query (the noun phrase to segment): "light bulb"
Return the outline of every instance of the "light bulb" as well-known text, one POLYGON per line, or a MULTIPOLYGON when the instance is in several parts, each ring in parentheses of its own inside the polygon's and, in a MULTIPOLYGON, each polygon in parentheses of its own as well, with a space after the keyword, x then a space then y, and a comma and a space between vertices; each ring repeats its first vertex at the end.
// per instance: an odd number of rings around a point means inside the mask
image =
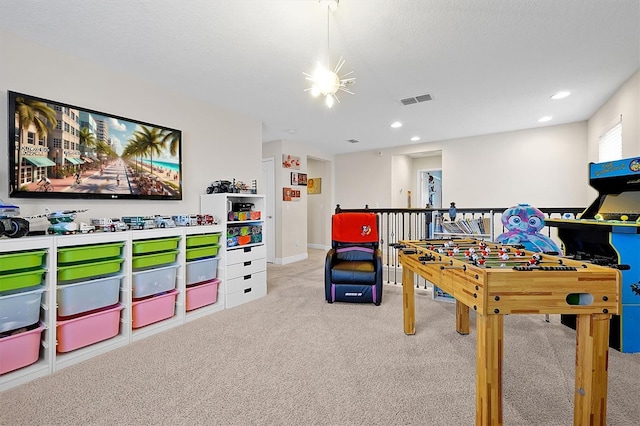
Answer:
POLYGON ((334 104, 334 98, 332 94, 327 94, 325 98, 325 103, 328 108, 332 108, 334 104))

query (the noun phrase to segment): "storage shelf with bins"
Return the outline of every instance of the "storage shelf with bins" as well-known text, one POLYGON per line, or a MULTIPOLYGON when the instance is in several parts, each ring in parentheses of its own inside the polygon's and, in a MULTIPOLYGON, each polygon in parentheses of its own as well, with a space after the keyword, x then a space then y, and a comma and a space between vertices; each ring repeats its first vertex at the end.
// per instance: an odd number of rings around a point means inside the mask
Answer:
POLYGON ((130 313, 130 305, 126 304, 129 279, 126 273, 130 260, 129 233, 120 233, 100 233, 53 237, 55 260, 55 268, 51 268, 49 272, 52 277, 52 288, 55 293, 55 331, 52 344, 54 355, 53 372, 129 343, 130 331, 126 326, 130 313))
POLYGON ((266 247, 264 243, 265 232, 263 215, 266 208, 265 196, 258 194, 220 193, 201 196, 201 213, 215 216, 226 232, 226 241, 221 242, 221 250, 219 270, 224 283, 225 308, 231 308, 265 296, 267 292, 266 261, 266 247))
MULTIPOLYGON (((207 288, 204 303, 200 294, 195 295, 193 305, 202 304, 196 309, 186 311, 187 241, 193 236, 210 236, 206 244, 199 245, 192 255, 201 258, 216 258, 217 248, 211 248, 211 239, 222 240, 224 228, 218 224, 175 228, 54 236, 32 236, 15 239, 0 238, 0 298, 3 290, 14 291, 10 286, 23 286, 29 299, 24 305, 37 302, 37 319, 26 329, 33 334, 26 345, 37 353, 35 361, 23 354, 17 362, 11 360, 11 366, 1 350, 23 348, 0 338, 0 391, 19 385, 158 332, 166 330, 187 321, 225 309, 224 296, 210 304, 214 288, 207 288), (173 267, 175 278, 172 290, 176 300, 171 302, 173 313, 167 318, 134 329, 133 280, 134 272, 173 267), (133 251, 145 246, 154 253, 157 246, 144 244, 148 240, 170 242, 173 248, 157 250, 159 255, 146 257, 147 253, 134 255, 133 251), (109 327, 111 331, 94 340, 82 340, 109 327), (70 323, 82 323, 80 331, 69 329, 70 323), (16 273, 7 264, 17 264, 20 268, 16 273)), ((211 262, 207 273, 216 275, 211 262)), ((216 283, 224 287, 216 276, 216 283)))
POLYGON ((4 313, 0 319, 0 385, 4 387, 12 387, 51 373, 52 353, 50 344, 53 320, 52 316, 53 296, 48 283, 50 278, 47 273, 51 260, 51 243, 49 238, 35 237, 28 242, 19 240, 10 240, 9 244, 0 245, 0 309, 4 313))
POLYGON ((182 237, 165 228, 142 233, 132 233, 131 288, 131 316, 132 338, 134 340, 156 333, 181 322, 182 313, 178 307, 183 305, 183 294, 180 290, 182 267, 178 259, 182 237))

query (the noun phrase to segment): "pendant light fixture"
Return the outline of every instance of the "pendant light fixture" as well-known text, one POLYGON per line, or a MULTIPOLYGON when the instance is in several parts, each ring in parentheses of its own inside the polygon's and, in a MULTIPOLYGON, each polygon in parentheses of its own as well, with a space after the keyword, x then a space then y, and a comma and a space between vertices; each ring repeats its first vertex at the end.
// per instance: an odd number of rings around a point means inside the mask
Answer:
POLYGON ((305 91, 310 91, 311 95, 315 97, 324 96, 325 105, 329 108, 332 108, 336 101, 340 102, 336 94, 340 90, 350 94, 354 93, 346 88, 356 82, 354 77, 346 78, 353 73, 352 71, 340 76, 338 74, 346 61, 341 57, 332 72, 330 67, 329 54, 330 52, 329 47, 330 35, 329 30, 330 14, 337 9, 339 0, 318 0, 322 5, 326 4, 327 10, 327 57, 326 64, 321 64, 319 61, 315 70, 312 74, 303 73, 312 84, 310 88, 305 89, 305 91))

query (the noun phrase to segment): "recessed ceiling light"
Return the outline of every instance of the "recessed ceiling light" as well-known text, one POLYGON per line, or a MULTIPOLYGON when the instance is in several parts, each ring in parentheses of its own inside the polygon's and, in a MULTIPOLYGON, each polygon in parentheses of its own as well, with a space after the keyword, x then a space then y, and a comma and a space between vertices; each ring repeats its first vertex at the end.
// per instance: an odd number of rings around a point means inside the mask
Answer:
POLYGON ((545 116, 543 117, 542 117, 537 121, 542 123, 544 122, 547 122, 551 120, 552 120, 552 116, 545 116))
POLYGON ((420 137, 419 136, 415 136, 410 139, 410 140, 414 142, 416 142, 420 140, 420 137))
POLYGON ((391 124, 392 129, 393 128, 398 128, 402 127, 402 123, 398 121, 396 121, 391 124))
POLYGON ((571 92, 567 91, 561 91, 551 96, 551 99, 557 100, 566 98, 567 97, 571 95, 571 92))

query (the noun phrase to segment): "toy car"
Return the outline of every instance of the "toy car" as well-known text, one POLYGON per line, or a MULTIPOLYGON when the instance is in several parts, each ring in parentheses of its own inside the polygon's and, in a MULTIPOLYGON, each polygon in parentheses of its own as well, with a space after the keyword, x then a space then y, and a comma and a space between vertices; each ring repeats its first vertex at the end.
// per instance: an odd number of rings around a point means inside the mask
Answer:
POLYGON ((96 230, 95 226, 87 224, 88 223, 81 222, 78 228, 79 232, 86 234, 87 233, 92 233, 96 230))
POLYGON ((206 194, 217 193, 228 193, 236 191, 233 184, 231 181, 223 180, 219 180, 213 182, 206 190, 206 194))
POLYGON ((0 200, 0 236, 5 235, 11 238, 17 238, 26 235, 29 231, 29 221, 25 219, 17 217, 20 213, 19 207, 14 205, 6 204, 0 200))
POLYGON ((208 214, 198 214, 197 217, 197 224, 200 225, 207 225, 214 224, 217 222, 213 216, 208 214))
POLYGON ((156 227, 154 218, 141 216, 126 216, 122 217, 122 221, 128 226, 128 228, 133 230, 152 229, 156 227))
POLYGON ((91 225, 95 226, 96 229, 105 232, 125 231, 128 230, 128 226, 117 218, 91 218, 91 225))
POLYGON ((163 228, 169 228, 176 227, 176 223, 175 222, 172 218, 165 216, 156 216, 155 219, 155 223, 156 227, 163 228))
POLYGON ((197 225, 197 220, 196 218, 191 216, 192 215, 173 215, 175 216, 171 216, 171 218, 175 223, 176 226, 188 226, 197 225))

